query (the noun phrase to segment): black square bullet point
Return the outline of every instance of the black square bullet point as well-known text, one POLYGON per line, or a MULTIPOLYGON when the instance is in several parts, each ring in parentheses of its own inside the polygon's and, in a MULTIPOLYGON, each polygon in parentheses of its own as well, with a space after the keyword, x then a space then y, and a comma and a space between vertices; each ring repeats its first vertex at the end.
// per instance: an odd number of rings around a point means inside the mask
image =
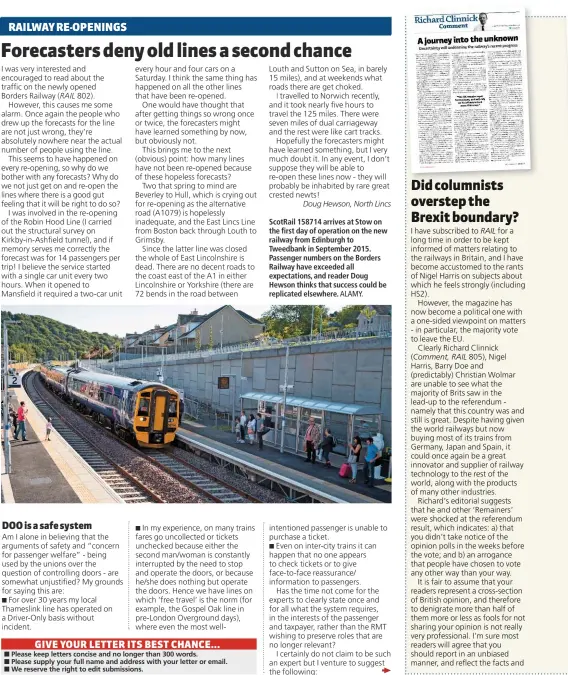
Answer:
POLYGON ((274 549, 274 544, 269 544, 269 549, 274 549))
POLYGON ((8 667, 4 667, 4 672, 9 672, 10 670, 10 668, 8 667))
POLYGON ((140 531, 141 527, 140 529, 140 526, 135 526, 135 529, 136 531, 140 531))
POLYGON ((5 659, 4 662, 5 665, 9 665, 10 662, 9 659, 5 659))
POLYGON ((6 603, 7 602, 7 598, 2 598, 2 603, 6 603))

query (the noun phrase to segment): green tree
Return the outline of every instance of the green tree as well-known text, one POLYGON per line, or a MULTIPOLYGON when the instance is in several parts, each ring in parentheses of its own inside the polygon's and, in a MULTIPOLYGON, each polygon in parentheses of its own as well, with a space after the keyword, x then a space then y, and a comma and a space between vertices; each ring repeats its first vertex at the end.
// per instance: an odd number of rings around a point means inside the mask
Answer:
MULTIPOLYGON (((265 333, 271 337, 286 338, 310 334, 312 322, 312 306, 306 305, 273 305, 269 310, 262 315, 262 320, 265 326, 265 333)), ((314 332, 319 332, 321 323, 326 328, 329 315, 328 308, 319 306, 314 308, 314 319, 313 324, 314 332)))
POLYGON ((358 322, 358 318, 365 306, 363 305, 348 305, 339 310, 331 317, 333 322, 337 323, 341 328, 350 328, 356 326, 358 322))
POLYGON ((367 324, 370 324, 374 316, 376 316, 377 312, 375 309, 368 306, 365 306, 361 312, 361 313, 366 319, 367 320, 367 324))
POLYGON ((110 347, 117 338, 108 334, 85 331, 40 315, 31 315, 20 313, 2 312, 2 320, 14 320, 20 323, 8 325, 8 339, 13 360, 24 361, 59 360, 60 355, 86 354, 95 342, 102 349, 110 347))
POLYGON ((213 335, 213 329, 212 325, 210 325, 209 336, 209 343, 208 345, 209 349, 212 349, 214 344, 213 335))
POLYGON ((197 351, 201 350, 201 333, 200 329, 196 329, 195 344, 195 350, 197 351))

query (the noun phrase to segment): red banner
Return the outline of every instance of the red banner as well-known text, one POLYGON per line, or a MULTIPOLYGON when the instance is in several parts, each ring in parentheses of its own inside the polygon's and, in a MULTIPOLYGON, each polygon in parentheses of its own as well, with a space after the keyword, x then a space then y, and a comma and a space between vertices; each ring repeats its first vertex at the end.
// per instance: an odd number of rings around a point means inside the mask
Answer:
POLYGON ((253 638, 242 639, 238 638, 214 639, 200 638, 171 638, 165 639, 143 638, 64 638, 12 639, 1 639, 1 650, 8 650, 146 650, 257 650, 257 640, 253 638))

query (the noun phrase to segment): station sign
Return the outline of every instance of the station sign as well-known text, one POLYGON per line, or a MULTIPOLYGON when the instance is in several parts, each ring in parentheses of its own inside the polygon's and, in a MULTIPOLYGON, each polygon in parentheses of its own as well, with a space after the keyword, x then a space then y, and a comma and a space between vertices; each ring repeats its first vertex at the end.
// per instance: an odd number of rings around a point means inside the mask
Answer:
POLYGON ((17 388, 21 388, 22 384, 21 381, 22 379, 20 374, 16 372, 10 372, 8 375, 8 388, 10 389, 17 388))

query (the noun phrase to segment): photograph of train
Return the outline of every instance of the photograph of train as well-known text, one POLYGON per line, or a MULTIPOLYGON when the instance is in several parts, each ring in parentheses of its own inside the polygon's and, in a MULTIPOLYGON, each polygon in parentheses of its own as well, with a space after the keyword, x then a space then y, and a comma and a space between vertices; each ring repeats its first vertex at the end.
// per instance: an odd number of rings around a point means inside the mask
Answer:
POLYGON ((229 305, 192 308, 171 306, 104 307, 94 314, 91 306, 9 307, 2 312, 4 342, 3 371, 9 376, 2 403, 5 430, 2 457, 2 499, 16 503, 391 503, 392 486, 391 386, 391 305, 280 305, 239 308, 229 305))

